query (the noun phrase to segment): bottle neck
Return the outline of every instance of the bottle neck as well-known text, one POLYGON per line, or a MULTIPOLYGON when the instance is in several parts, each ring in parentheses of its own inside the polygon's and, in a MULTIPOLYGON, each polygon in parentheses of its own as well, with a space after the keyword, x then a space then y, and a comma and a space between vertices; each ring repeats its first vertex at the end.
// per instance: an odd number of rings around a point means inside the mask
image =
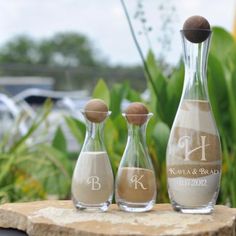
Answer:
POLYGON ((128 129, 128 138, 125 150, 123 156, 122 161, 122 165, 141 168, 148 168, 152 169, 150 160, 149 159, 148 151, 146 141, 146 129, 150 115, 149 117, 145 122, 144 124, 140 125, 130 124, 127 119, 128 129))
POLYGON ((86 121, 86 135, 84 145, 83 147, 83 151, 105 151, 105 148, 103 140, 104 122, 98 123, 91 122, 87 120, 86 121))
POLYGON ((101 123, 96 123, 88 121, 86 123, 86 136, 92 139, 98 139, 102 140, 104 127, 104 123, 103 122, 101 123))
POLYGON ((139 141, 144 144, 146 144, 146 129, 149 121, 153 115, 153 113, 149 113, 145 115, 140 115, 136 114, 134 115, 130 114, 128 115, 124 113, 123 115, 125 118, 127 123, 128 131, 128 141, 132 140, 133 141, 139 141), (129 122, 128 116, 135 116, 137 120, 142 121, 141 125, 134 124, 129 122))
POLYGON ((138 143, 146 144, 146 129, 147 123, 144 124, 140 126, 131 124, 128 123, 128 141, 138 143))
POLYGON ((211 34, 207 39, 201 43, 193 43, 187 40, 181 31, 183 47, 184 54, 185 72, 185 76, 183 93, 182 98, 186 99, 197 100, 208 100, 208 95, 207 78, 206 74, 207 68, 207 63, 211 34))

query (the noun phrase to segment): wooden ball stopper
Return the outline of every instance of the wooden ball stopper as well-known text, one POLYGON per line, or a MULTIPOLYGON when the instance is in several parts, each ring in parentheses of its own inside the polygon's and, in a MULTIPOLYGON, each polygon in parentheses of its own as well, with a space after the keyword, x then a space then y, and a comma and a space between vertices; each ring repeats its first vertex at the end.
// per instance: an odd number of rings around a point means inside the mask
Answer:
POLYGON ((108 108, 106 104, 105 104, 103 100, 99 99, 91 99, 86 105, 84 110, 86 118, 90 121, 95 123, 99 123, 105 120, 107 116, 108 112, 108 108))
POLYGON ((184 35, 190 42, 195 43, 200 43, 206 40, 209 36, 211 31, 209 22, 204 17, 195 15, 197 16, 192 16, 188 18, 185 22, 183 26, 183 33, 184 35))
POLYGON ((130 124, 132 124, 140 126, 145 123, 148 117, 148 110, 144 104, 137 102, 133 102, 135 103, 131 103, 126 110, 125 113, 127 120, 130 124))

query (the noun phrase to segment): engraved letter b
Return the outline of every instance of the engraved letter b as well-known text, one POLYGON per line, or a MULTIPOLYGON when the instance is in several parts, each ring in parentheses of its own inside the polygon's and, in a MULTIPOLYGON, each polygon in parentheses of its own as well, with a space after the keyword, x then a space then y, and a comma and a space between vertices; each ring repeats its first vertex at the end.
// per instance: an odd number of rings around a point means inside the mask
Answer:
POLYGON ((97 176, 91 176, 87 179, 87 183, 90 184, 91 184, 91 190, 100 190, 101 188, 101 183, 99 183, 99 177, 97 176))

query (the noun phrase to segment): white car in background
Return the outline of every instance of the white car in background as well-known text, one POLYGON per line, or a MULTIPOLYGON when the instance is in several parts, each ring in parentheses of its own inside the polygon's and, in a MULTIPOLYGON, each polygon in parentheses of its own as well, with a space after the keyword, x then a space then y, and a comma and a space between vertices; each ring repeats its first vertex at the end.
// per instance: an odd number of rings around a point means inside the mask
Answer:
POLYGON ((83 108, 85 104, 89 99, 86 91, 77 91, 67 92, 53 91, 35 88, 31 88, 23 91, 11 98, 4 94, 0 94, 0 122, 3 128, 0 132, 0 137, 3 137, 4 133, 10 131, 14 127, 19 130, 19 135, 25 135, 33 121, 33 120, 37 118, 38 110, 41 109, 44 103, 47 99, 51 99, 53 103, 53 107, 47 119, 47 122, 39 129, 35 133, 29 141, 31 143, 36 143, 47 142, 51 142, 59 125, 62 129, 67 141, 68 151, 77 151, 79 147, 77 142, 72 135, 69 130, 65 122, 64 117, 67 116, 71 116, 77 119, 82 120, 82 116, 79 110, 83 108), (20 122, 17 121, 20 119, 20 122))

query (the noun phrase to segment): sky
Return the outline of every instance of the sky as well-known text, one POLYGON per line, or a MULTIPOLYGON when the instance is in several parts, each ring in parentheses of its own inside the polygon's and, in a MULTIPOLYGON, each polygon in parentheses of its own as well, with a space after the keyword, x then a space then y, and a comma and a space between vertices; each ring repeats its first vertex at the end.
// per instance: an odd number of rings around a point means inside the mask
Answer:
MULTIPOLYGON (((73 31, 85 34, 90 38, 101 57, 106 58, 111 64, 115 64, 131 65, 140 63, 140 58, 134 45, 122 7, 119 0, 19 0, 0 0, 0 7, 1 11, 0 18, 0 45, 16 35, 23 34, 27 34, 34 38, 40 38, 49 37, 57 32, 73 31)), ((222 26, 232 32, 234 16, 236 12, 236 7, 235 0, 143 0, 145 13, 148 26, 152 27, 152 31, 149 34, 150 44, 157 57, 163 54, 167 62, 175 63, 181 55, 181 45, 179 33, 185 19, 192 15, 201 15, 207 18, 212 25, 222 26), (169 14, 171 21, 168 27, 172 30, 166 35, 164 31, 169 30, 163 27, 163 22, 169 14), (164 43, 169 40, 170 42, 170 48, 166 51, 164 43), (160 7, 163 3, 169 13, 165 13, 160 7), (172 6, 176 9, 171 13, 172 6)), ((133 17, 137 8, 137 0, 126 0, 127 5, 141 46, 145 54, 149 46, 148 40, 142 34, 138 34, 140 24, 133 17)))

